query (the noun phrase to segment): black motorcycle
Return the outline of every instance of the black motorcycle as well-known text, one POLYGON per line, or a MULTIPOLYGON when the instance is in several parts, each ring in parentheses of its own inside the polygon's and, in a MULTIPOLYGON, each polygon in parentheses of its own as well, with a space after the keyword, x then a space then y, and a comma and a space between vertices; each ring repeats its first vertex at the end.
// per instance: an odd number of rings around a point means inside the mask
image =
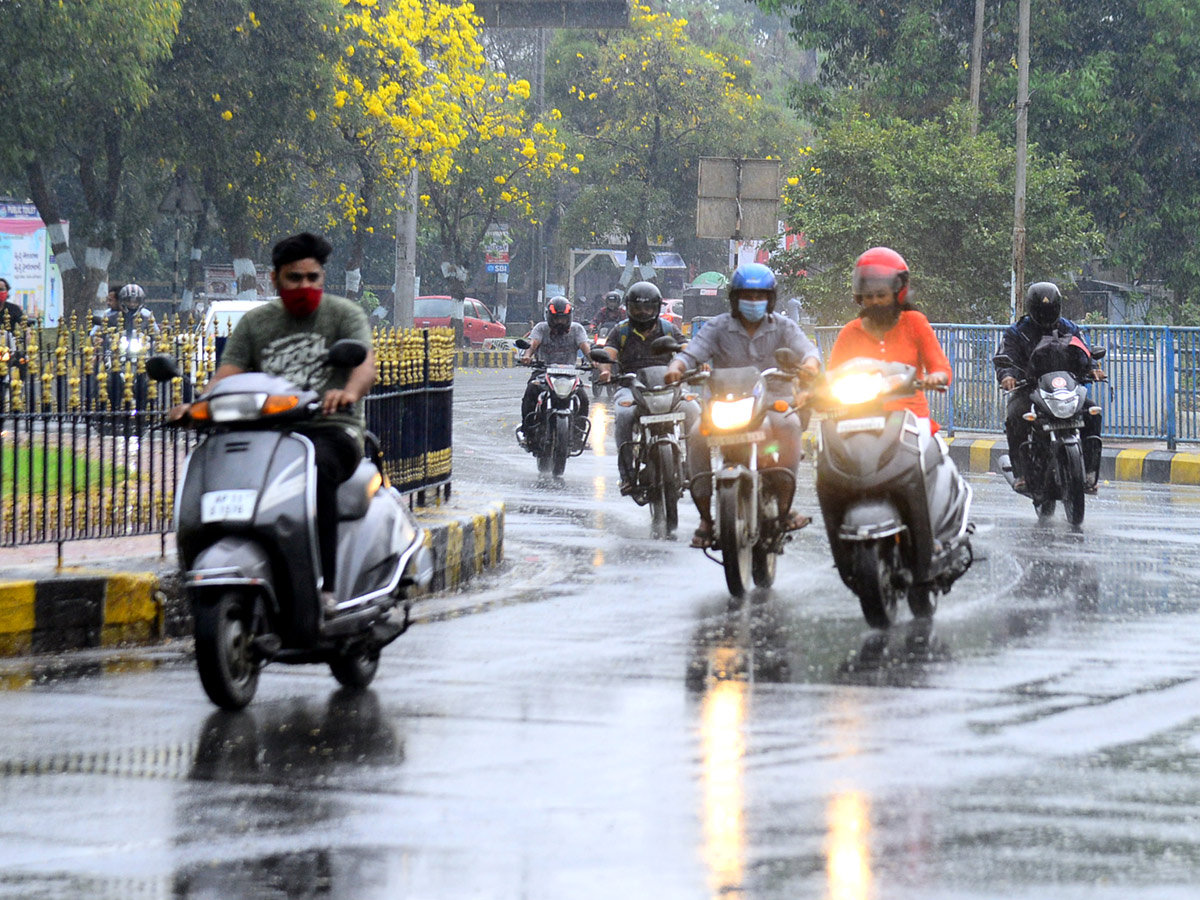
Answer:
MULTIPOLYGON (((541 389, 535 407, 521 427, 525 437, 524 447, 536 457, 539 473, 549 473, 558 478, 564 474, 567 458, 583 454, 590 431, 590 422, 584 418, 580 429, 576 427, 579 405, 577 394, 583 372, 590 368, 573 365, 556 365, 538 361, 528 362, 541 389)), ((530 345, 522 339, 515 342, 518 348, 527 350, 530 345)))
POLYGON ((886 400, 913 394, 923 386, 913 366, 858 357, 828 373, 825 386, 817 392, 812 405, 826 413, 819 432, 816 489, 839 576, 858 597, 866 623, 876 628, 887 628, 895 621, 899 598, 905 597, 914 616, 929 617, 936 611, 936 594, 945 593, 973 562, 969 536, 974 530, 968 519, 973 492, 937 440, 910 410, 884 410, 886 400))
MULTIPOLYGON (((686 416, 679 406, 684 397, 685 384, 666 384, 667 366, 648 366, 620 377, 618 383, 630 388, 636 410, 632 441, 617 448, 628 471, 633 473, 634 492, 630 496, 640 506, 650 505, 654 536, 671 536, 678 527, 678 502, 686 486, 683 425, 686 416)), ((592 349, 591 358, 596 363, 610 363, 611 359, 603 349, 592 349)), ((671 346, 677 346, 672 338, 666 337, 671 346)))
MULTIPOLYGON (((1087 472, 1085 441, 1100 441, 1098 437, 1083 438, 1084 416, 1100 414, 1101 409, 1088 401, 1087 391, 1088 377, 1078 377, 1069 370, 1060 348, 1050 343, 1031 354, 1028 369, 1031 378, 1017 383, 1011 394, 1029 395, 1030 410, 1023 416, 1031 425, 1025 444, 1009 452, 1023 454, 1026 489, 1041 521, 1053 516, 1057 501, 1062 501, 1068 522, 1077 529, 1084 522, 1086 490, 1094 485, 1098 472, 1087 472)), ((1000 457, 1001 473, 1016 491, 1011 457, 1006 453, 1000 457)), ((1012 367, 1011 358, 999 353, 993 360, 998 367, 1012 367)), ((1106 354, 1105 348, 1093 348, 1090 359, 1100 361, 1106 354)), ((1093 447, 1092 457, 1099 460, 1099 447, 1093 447)))

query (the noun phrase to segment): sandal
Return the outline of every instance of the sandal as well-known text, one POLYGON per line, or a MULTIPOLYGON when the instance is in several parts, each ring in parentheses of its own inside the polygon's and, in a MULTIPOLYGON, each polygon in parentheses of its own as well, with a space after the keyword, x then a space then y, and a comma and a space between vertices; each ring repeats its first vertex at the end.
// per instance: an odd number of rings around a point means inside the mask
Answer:
POLYGON ((811 523, 811 517, 803 515, 798 512, 793 510, 781 518, 781 525, 784 531, 789 532, 799 530, 805 527, 811 523))
POLYGON ((701 519, 700 523, 693 535, 690 546, 697 549, 707 549, 713 546, 713 526, 710 520, 701 519))

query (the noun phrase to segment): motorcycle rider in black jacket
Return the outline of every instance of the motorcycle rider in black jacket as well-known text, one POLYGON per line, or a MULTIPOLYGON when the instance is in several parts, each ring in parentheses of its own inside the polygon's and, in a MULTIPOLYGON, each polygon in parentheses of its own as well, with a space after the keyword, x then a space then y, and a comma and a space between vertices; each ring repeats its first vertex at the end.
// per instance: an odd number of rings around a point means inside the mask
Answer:
MULTIPOLYGON (((1007 329, 1002 337, 1000 355, 1007 356, 1011 365, 996 364, 996 375, 1001 389, 1012 392, 1018 381, 1029 380, 1041 374, 1027 371, 1030 356, 1044 338, 1053 335, 1076 338, 1086 347, 1080 328, 1072 321, 1061 316, 1061 293, 1053 282, 1038 282, 1031 285, 1025 294, 1025 315, 1007 329)), ((1005 428, 1016 491, 1025 492, 1025 469, 1024 446, 1029 434, 1030 423, 1022 417, 1031 409, 1028 392, 1010 393, 1005 420, 1005 428)), ((1089 492, 1094 493, 1098 482, 1101 450, 1101 415, 1086 415, 1082 429, 1085 467, 1089 492)), ((1089 350, 1078 355, 1077 371, 1071 373, 1078 379, 1097 381, 1104 380, 1104 372, 1092 361, 1089 350)))

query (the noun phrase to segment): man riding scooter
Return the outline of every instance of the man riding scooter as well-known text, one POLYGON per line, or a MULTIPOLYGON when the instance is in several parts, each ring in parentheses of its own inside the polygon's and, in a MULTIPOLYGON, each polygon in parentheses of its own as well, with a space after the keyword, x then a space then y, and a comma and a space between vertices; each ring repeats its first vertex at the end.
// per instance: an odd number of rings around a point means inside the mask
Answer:
MULTIPOLYGON (((671 353, 656 353, 650 346, 653 341, 664 336, 672 337, 682 345, 686 340, 674 324, 660 317, 662 298, 660 290, 652 283, 642 281, 632 285, 625 296, 628 318, 620 323, 610 334, 604 349, 624 373, 635 373, 646 367, 669 364, 671 353)), ((614 434, 617 447, 621 495, 630 495, 635 490, 630 454, 621 450, 632 442, 634 422, 637 412, 630 387, 622 387, 615 396, 613 406, 615 410, 614 434)), ((700 414, 699 405, 693 400, 683 400, 678 407, 684 414, 685 431, 690 432, 700 414)), ((599 376, 603 383, 612 378, 609 370, 599 376)))
MULTIPOLYGON (((787 347, 801 358, 800 372, 816 377, 820 371, 820 352, 796 322, 774 312, 777 296, 776 278, 771 269, 763 264, 751 263, 739 267, 731 280, 728 293, 731 311, 712 318, 670 364, 666 378, 669 383, 678 382, 686 371, 708 363, 717 368, 754 367, 762 371, 775 365, 774 351, 787 347)), ((713 533, 711 505, 712 479, 703 475, 712 471, 709 445, 698 424, 690 430, 688 441, 688 461, 692 496, 700 515, 700 523, 693 537, 692 546, 703 548, 711 545, 713 533)), ((765 428, 778 447, 776 466, 795 474, 802 455, 801 438, 808 415, 771 410, 767 414, 765 428)), ((779 506, 785 530, 796 530, 808 524, 809 519, 790 510, 795 487, 794 477, 778 478, 779 506)))
MULTIPOLYGON (((1018 382, 1027 380, 1038 374, 1027 371, 1030 356, 1042 340, 1054 336, 1078 340, 1084 350, 1079 355, 1079 371, 1072 373, 1082 380, 1105 381, 1104 371, 1092 362, 1090 352, 1079 328, 1074 322, 1061 316, 1062 294, 1053 282, 1038 282, 1031 285, 1025 294, 1025 315, 1007 329, 1003 336, 999 355, 1007 357, 1007 363, 996 365, 996 374, 1000 387, 1006 391, 1013 392, 1018 382)), ((1005 420, 1005 429, 1014 478, 1013 489, 1025 494, 1028 461, 1025 457, 1025 448, 1031 425, 1024 417, 1030 408, 1028 392, 1010 393, 1005 420)), ((1083 451, 1087 493, 1096 493, 1102 449, 1100 436, 1102 415, 1083 415, 1083 451)))
MULTIPOLYGON (((323 578, 320 597, 327 609, 336 608, 335 583, 338 521, 336 488, 353 474, 364 453, 365 418, 362 401, 376 379, 375 354, 370 350, 363 362, 349 371, 319 368, 322 356, 337 340, 350 339, 372 346, 371 328, 360 306, 342 297, 324 293, 325 265, 333 247, 325 238, 305 232, 280 240, 273 248, 271 279, 279 297, 247 312, 229 335, 220 363, 205 392, 226 377, 247 372, 264 372, 300 384, 309 383, 322 394, 322 417, 302 429, 315 450, 317 528, 323 578)), ((172 421, 186 414, 191 404, 183 404, 170 411, 172 421)))

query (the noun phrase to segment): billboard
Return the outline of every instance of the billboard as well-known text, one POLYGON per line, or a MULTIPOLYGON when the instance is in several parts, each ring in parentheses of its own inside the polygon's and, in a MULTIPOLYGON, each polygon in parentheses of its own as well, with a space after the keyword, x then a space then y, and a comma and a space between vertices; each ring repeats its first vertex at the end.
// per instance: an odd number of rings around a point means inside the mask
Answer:
POLYGON ((0 277, 4 277, 10 284, 10 301, 20 305, 28 316, 42 318, 47 325, 55 325, 62 311, 62 290, 57 268, 53 265, 46 228, 33 204, 0 202, 0 277))

